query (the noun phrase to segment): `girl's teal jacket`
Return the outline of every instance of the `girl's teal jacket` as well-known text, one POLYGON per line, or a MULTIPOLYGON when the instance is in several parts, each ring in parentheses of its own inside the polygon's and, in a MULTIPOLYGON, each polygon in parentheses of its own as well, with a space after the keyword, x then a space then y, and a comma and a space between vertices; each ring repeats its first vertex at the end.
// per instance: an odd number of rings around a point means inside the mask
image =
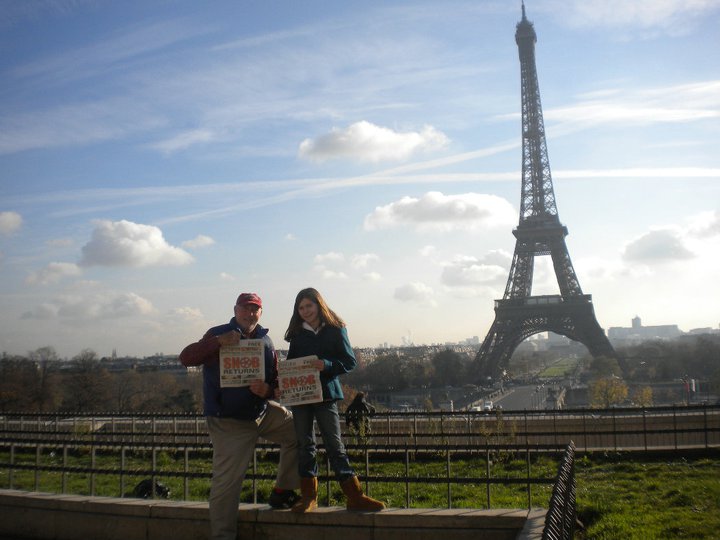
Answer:
POLYGON ((294 337, 290 341, 287 358, 290 359, 314 355, 323 360, 325 364, 325 368, 320 374, 323 396, 323 400, 340 400, 344 399, 340 382, 338 377, 353 370, 357 363, 353 350, 350 344, 345 326, 341 328, 324 325, 316 335, 312 330, 303 329, 294 337))

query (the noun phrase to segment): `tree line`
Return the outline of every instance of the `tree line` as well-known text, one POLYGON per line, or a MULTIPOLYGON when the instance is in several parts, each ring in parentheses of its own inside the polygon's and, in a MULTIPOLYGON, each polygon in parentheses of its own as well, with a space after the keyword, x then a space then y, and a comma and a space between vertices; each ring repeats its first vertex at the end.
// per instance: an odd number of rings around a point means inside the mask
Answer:
POLYGON ((128 370, 120 372, 110 372, 107 362, 101 361, 93 350, 85 349, 70 360, 60 360, 53 347, 43 347, 29 353, 26 357, 4 355, 0 361, 0 411, 52 412, 108 412, 112 411, 133 412, 193 412, 201 409, 202 389, 202 377, 179 372, 146 371, 128 370))
MULTIPOLYGON (((199 412, 202 408, 202 378, 200 373, 128 370, 117 372, 109 370, 110 363, 100 359, 94 351, 86 348, 70 360, 60 360, 53 347, 42 347, 23 356, 11 356, 4 353, 0 359, 0 411, 59 412, 199 412)), ((652 404, 652 394, 648 395, 646 384, 688 378, 704 380, 713 393, 720 393, 720 335, 709 334, 700 336, 686 336, 670 341, 650 341, 617 350, 618 358, 593 358, 588 355, 579 361, 577 376, 589 385, 592 400, 602 406, 622 402, 628 395, 628 386, 636 387, 636 395, 629 396, 640 405, 652 404)), ((347 404, 359 389, 374 392, 389 392, 417 388, 432 388, 459 387, 469 383, 478 383, 474 354, 447 349, 436 352, 420 347, 390 351, 366 362, 363 350, 356 350, 359 367, 342 378, 347 404)), ((525 352, 515 352, 508 370, 510 378, 524 372, 538 373, 558 356, 552 352, 525 352)))

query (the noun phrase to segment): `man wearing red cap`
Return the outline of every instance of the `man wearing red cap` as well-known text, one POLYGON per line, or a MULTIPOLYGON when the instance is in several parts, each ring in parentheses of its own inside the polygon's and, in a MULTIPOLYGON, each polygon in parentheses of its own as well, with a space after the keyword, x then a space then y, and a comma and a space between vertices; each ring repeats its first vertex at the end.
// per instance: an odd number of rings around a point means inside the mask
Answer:
POLYGON ((204 411, 213 448, 213 471, 209 501, 209 508, 212 539, 235 539, 237 534, 238 507, 243 480, 259 437, 280 445, 280 458, 276 482, 269 503, 274 508, 289 508, 299 499, 294 490, 299 487, 297 460, 297 444, 292 415, 288 410, 271 399, 277 386, 277 355, 267 330, 258 324, 262 311, 262 301, 256 293, 241 293, 234 307, 234 316, 229 323, 210 328, 200 341, 188 345, 180 354, 180 362, 186 366, 203 366, 204 411), (244 339, 263 340, 265 378, 252 381, 249 386, 221 386, 220 367, 221 347, 237 345, 244 339))

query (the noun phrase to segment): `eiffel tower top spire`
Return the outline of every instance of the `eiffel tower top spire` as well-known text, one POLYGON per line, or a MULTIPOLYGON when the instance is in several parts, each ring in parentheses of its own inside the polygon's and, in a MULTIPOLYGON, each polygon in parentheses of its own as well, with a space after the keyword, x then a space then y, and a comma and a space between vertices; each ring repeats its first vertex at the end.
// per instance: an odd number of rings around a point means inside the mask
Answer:
POLYGON ((534 44, 536 41, 536 35, 532 23, 527 19, 525 5, 523 0, 521 5, 522 9, 522 16, 521 21, 517 23, 516 28, 516 42, 518 42, 518 38, 527 37, 531 37, 534 44))
POLYGON ((522 184, 520 218, 520 225, 529 220, 538 223, 558 224, 557 210, 548 155, 541 101, 535 61, 535 45, 537 38, 533 24, 527 18, 523 1, 522 6, 522 20, 516 24, 515 39, 518 47, 521 69, 522 119, 522 147, 523 151, 522 168, 522 184))

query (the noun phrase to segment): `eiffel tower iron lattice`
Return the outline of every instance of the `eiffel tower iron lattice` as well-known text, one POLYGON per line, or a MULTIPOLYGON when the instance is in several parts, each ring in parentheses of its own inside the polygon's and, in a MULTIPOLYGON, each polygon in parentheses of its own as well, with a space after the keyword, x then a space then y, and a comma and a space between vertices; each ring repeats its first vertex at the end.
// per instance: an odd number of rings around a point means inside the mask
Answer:
POLYGON ((535 60, 536 34, 532 23, 527 20, 523 1, 522 8, 522 20, 517 23, 515 37, 518 46, 521 69, 522 123, 522 180, 519 224, 513 231, 516 243, 511 267, 503 298, 495 301, 495 319, 476 356, 475 363, 478 376, 497 378, 506 369, 513 352, 523 340, 540 332, 549 331, 565 336, 586 346, 593 356, 616 357, 613 348, 595 316, 591 295, 583 293, 569 255, 565 240, 569 230, 559 222, 548 156, 535 60), (532 296, 532 290, 535 256, 551 256, 560 295, 532 296))

